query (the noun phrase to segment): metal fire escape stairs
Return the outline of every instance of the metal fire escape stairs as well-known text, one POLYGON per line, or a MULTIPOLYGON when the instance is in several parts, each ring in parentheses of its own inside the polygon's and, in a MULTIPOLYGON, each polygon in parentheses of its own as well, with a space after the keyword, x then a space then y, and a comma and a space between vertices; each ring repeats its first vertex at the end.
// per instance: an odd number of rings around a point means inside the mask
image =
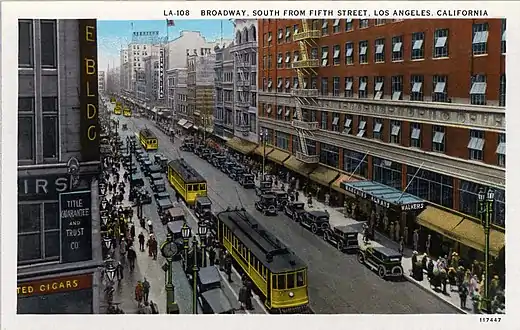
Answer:
POLYGON ((237 72, 237 83, 236 81, 238 101, 235 103, 240 107, 239 122, 236 128, 236 131, 241 133, 245 137, 249 135, 249 126, 245 123, 247 123, 245 116, 248 116, 248 112, 243 110, 248 109, 249 105, 244 94, 247 93, 249 84, 250 83, 246 76, 244 72, 247 66, 244 60, 244 53, 247 51, 240 49, 234 52, 235 56, 235 72, 237 72))
POLYGON ((311 20, 302 19, 301 24, 302 30, 293 34, 293 40, 298 43, 300 55, 297 61, 293 61, 292 68, 296 70, 298 81, 298 88, 292 88, 292 94, 295 98, 296 110, 296 118, 291 122, 298 135, 300 150, 296 152, 296 158, 304 163, 315 164, 319 162, 319 155, 315 154, 310 154, 307 145, 307 140, 314 136, 313 132, 318 129, 318 122, 310 122, 310 118, 303 118, 303 113, 302 109, 311 106, 318 106, 317 98, 319 94, 318 89, 306 88, 315 86, 307 86, 307 80, 310 84, 311 77, 318 75, 315 69, 320 65, 319 59, 310 57, 309 50, 318 44, 315 41, 321 37, 321 31, 312 29, 309 25, 311 20))

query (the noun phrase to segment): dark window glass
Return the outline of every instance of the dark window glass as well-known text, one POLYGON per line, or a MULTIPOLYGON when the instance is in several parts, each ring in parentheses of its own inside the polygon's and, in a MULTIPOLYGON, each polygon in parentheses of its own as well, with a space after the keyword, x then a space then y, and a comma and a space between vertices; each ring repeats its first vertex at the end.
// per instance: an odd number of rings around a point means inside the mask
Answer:
POLYGON ((43 116, 43 158, 57 158, 58 136, 58 125, 56 116, 43 116))
POLYGON ((47 67, 56 68, 56 21, 54 20, 52 21, 41 21, 41 63, 43 67, 47 67))
POLYGON ((34 98, 30 97, 19 97, 18 100, 18 112, 34 112, 34 98))
POLYGON ((42 111, 45 112, 57 112, 58 110, 57 97, 42 97, 42 111))
POLYGON ((33 144, 34 138, 34 128, 33 117, 23 116, 18 118, 18 160, 32 160, 34 156, 33 144))
POLYGON ((18 262, 32 260, 41 258, 41 233, 37 233, 35 234, 26 234, 18 236, 18 262))
POLYGON ((59 210, 58 203, 45 203, 44 206, 44 222, 45 230, 55 229, 59 229, 59 210))
POLYGON ((60 253, 60 232, 58 230, 54 231, 47 232, 46 231, 44 241, 45 239, 45 258, 59 257, 60 253))
POLYGON ((280 275, 281 274, 277 275, 278 279, 278 289, 281 290, 285 289, 286 287, 286 274, 280 275))
POLYGON ((287 289, 291 289, 295 287, 295 275, 294 273, 290 273, 288 274, 287 275, 287 289))
POLYGON ((32 36, 32 26, 33 28, 32 22, 28 21, 19 21, 19 67, 29 67, 33 66, 33 57, 32 36))
POLYGON ((272 278, 272 287, 273 289, 277 289, 278 288, 277 277, 278 277, 277 275, 273 275, 272 278))
POLYGON ((305 285, 304 276, 304 272, 302 271, 298 272, 297 273, 297 286, 300 287, 305 285))
POLYGON ((18 233, 36 232, 41 230, 40 221, 41 223, 40 210, 40 204, 19 204, 18 207, 18 233))

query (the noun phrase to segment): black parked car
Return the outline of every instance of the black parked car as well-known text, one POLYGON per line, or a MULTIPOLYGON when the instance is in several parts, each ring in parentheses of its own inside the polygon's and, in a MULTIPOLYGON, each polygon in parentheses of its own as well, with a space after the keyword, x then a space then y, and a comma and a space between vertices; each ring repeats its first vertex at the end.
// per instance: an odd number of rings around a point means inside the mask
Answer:
POLYGON ((214 158, 212 158, 210 162, 216 167, 220 169, 223 165, 225 162, 226 158, 225 156, 221 154, 217 154, 214 158))
POLYGON ((279 211, 283 211, 288 203, 289 201, 289 197, 287 192, 283 191, 278 190, 273 192, 273 193, 276 197, 276 202, 277 208, 279 211))
POLYGON ((276 196, 272 194, 264 194, 262 195, 261 195, 259 200, 255 202, 255 208, 259 211, 266 215, 277 215, 276 198, 276 196))
POLYGON ((236 181, 238 181, 240 177, 244 174, 245 171, 243 167, 237 164, 237 166, 233 167, 230 172, 229 175, 230 178, 236 181))
POLYGON ((300 221, 301 217, 305 214, 305 204, 302 202, 290 202, 285 206, 284 210, 284 213, 292 219, 297 222, 300 221))
POLYGON ((232 170, 236 165, 235 162, 226 161, 222 166, 221 171, 226 174, 230 174, 232 170))
POLYGON ((240 185, 247 189, 251 189, 255 187, 254 177, 253 175, 248 173, 244 173, 239 177, 238 181, 240 185))
POLYGON ((143 188, 142 187, 139 191, 141 198, 141 203, 142 205, 151 204, 152 202, 152 197, 149 191, 143 188))
POLYGON ((303 227, 305 227, 315 234, 323 233, 330 228, 329 219, 330 218, 328 213, 324 211, 315 210, 304 213, 301 218, 300 223, 303 227))
POLYGON ((196 198, 194 210, 195 216, 199 219, 209 220, 209 218, 211 215, 211 211, 212 203, 210 199, 207 197, 201 196, 196 198))
POLYGON ((257 196, 259 196, 266 193, 271 191, 273 186, 271 181, 262 181, 261 183, 260 181, 260 186, 255 187, 255 192, 257 196))
POLYGON ((358 234, 359 234, 358 227, 360 226, 356 225, 345 225, 334 227, 324 231, 323 237, 327 241, 335 246, 338 250, 343 251, 349 252, 353 251, 357 251, 359 247, 358 234))
POLYGON ((367 246, 360 248, 357 258, 359 262, 366 265, 373 270, 376 271, 381 278, 393 277, 394 278, 402 278, 403 274, 402 262, 402 255, 398 252, 389 248, 380 246, 367 246))

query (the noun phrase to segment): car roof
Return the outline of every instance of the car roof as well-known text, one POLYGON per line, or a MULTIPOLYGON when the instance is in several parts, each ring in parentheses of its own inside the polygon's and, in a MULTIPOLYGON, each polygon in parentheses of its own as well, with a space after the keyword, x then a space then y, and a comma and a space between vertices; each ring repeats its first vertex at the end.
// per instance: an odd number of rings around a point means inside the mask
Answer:
POLYGON ((373 250, 376 251, 377 251, 386 256, 391 257, 401 257, 402 255, 398 252, 390 248, 382 246, 373 246, 373 250))
POLYGON ((200 196, 196 198, 196 202, 201 204, 204 205, 209 205, 207 204, 211 205, 212 203, 211 201, 208 197, 204 196, 200 196))
POLYGON ((268 194, 262 194, 261 197, 263 198, 267 198, 265 199, 270 198, 275 198, 277 197, 273 194, 272 193, 268 194))
POLYGON ((358 233, 362 231, 360 230, 363 224, 359 224, 340 225, 333 228, 344 233, 351 233, 356 232, 358 233))
POLYGON ((180 233, 183 226, 185 223, 186 222, 182 220, 178 220, 176 221, 171 221, 167 223, 167 226, 169 230, 173 233, 180 233))
POLYGON ((207 267, 203 267, 199 269, 199 273, 198 274, 199 280, 202 285, 206 285, 218 282, 220 282, 221 279, 220 274, 216 266, 209 266, 207 267))
POLYGON ((311 210, 313 211, 309 211, 308 213, 316 217, 321 217, 325 216, 329 217, 329 214, 323 211, 319 210, 311 210))
POLYGON ((201 294, 215 314, 219 314, 228 312, 234 309, 229 299, 225 294, 223 290, 219 288, 214 288, 216 289, 209 290, 201 294))
POLYGON ((156 178, 162 178, 162 174, 160 173, 151 173, 150 176, 155 179, 156 178))

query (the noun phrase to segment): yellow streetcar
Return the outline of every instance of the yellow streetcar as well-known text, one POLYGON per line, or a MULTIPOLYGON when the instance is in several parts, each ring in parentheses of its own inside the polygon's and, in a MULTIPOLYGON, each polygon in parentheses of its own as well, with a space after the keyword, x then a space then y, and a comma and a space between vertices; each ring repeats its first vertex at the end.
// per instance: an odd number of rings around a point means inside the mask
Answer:
POLYGON ((122 113, 122 109, 120 107, 116 106, 114 109, 114 114, 117 115, 121 115, 122 113))
POLYGON ((168 164, 168 180, 172 186, 188 205, 193 205, 198 196, 207 196, 207 184, 205 179, 183 159, 175 159, 168 164))
POLYGON ((125 107, 123 111, 123 115, 126 117, 131 117, 132 115, 132 113, 130 109, 131 108, 125 107))
POLYGON ((158 140, 154 133, 149 129, 145 128, 139 131, 139 139, 141 144, 144 148, 144 149, 148 151, 153 150, 157 150, 158 148, 158 140))
POLYGON ((269 312, 286 314, 297 313, 313 313, 309 307, 309 300, 307 286, 307 265, 286 246, 259 224, 253 216, 244 210, 228 210, 217 213, 218 225, 218 239, 240 267, 262 294, 265 299, 264 303, 269 312))
POLYGON ((116 99, 114 97, 110 97, 112 98, 110 99, 112 104, 115 104, 116 103, 116 99))

